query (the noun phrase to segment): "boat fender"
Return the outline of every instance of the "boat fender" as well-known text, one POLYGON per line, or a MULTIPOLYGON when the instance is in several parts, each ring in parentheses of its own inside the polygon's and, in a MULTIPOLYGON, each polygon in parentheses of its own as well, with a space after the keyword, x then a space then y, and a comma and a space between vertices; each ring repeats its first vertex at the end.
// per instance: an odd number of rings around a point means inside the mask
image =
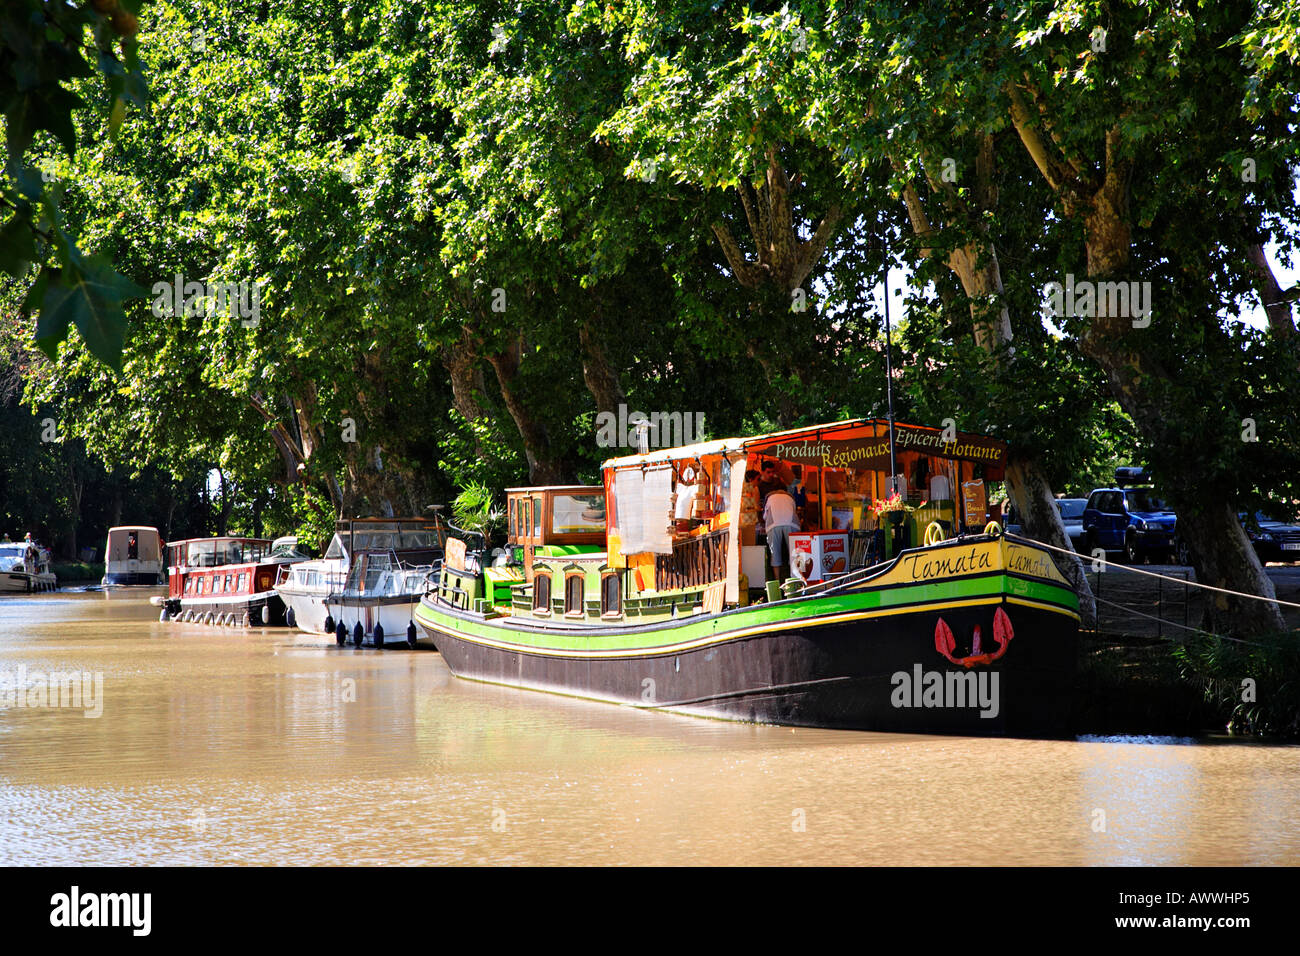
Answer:
POLYGON ((296 616, 292 606, 291 606, 286 609, 286 625, 291 628, 296 626, 296 616))
POLYGON ((333 633, 335 630, 335 622, 331 614, 328 614, 324 622, 324 629, 326 633, 333 633))
POLYGON ((347 630, 345 624, 340 620, 335 628, 336 644, 341 647, 345 645, 347 638, 347 630))
POLYGON ((268 604, 263 605, 258 612, 258 619, 261 626, 269 626, 271 622, 271 610, 268 602, 268 604))
POLYGON ((417 631, 412 619, 412 621, 408 621, 408 627, 406 631, 406 636, 407 644, 410 649, 415 649, 417 642, 417 631))
POLYGON ((384 633, 381 622, 377 622, 374 628, 373 635, 374 644, 376 648, 383 649, 384 647, 384 633))
POLYGON ((252 623, 250 615, 246 612, 242 617, 241 626, 245 628, 249 628, 252 623))
POLYGON ((165 605, 160 612, 159 621, 163 623, 167 623, 170 619, 170 615, 165 605))
POLYGON ((215 618, 214 612, 207 612, 203 623, 210 626, 213 625, 215 618))
POLYGON ((359 619, 353 630, 353 634, 354 646, 359 647, 362 645, 364 637, 364 627, 359 619))

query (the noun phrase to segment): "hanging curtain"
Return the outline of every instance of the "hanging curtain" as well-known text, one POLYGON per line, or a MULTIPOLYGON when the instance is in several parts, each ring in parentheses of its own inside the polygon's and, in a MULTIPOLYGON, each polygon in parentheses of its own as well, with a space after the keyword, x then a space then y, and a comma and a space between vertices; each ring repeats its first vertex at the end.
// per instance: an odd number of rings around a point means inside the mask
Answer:
POLYGON ((670 464, 644 469, 630 468, 615 472, 615 500, 621 552, 626 555, 640 553, 672 554, 672 537, 670 531, 673 468, 670 464))

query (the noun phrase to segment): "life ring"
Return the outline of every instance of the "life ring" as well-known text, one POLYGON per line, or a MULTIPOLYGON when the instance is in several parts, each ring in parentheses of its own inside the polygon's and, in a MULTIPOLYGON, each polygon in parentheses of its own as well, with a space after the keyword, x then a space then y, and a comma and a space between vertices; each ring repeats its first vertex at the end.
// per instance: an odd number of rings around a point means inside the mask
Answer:
POLYGON ((936 545, 945 540, 946 536, 943 528, 938 521, 931 521, 926 527, 924 535, 924 545, 928 547, 936 545))

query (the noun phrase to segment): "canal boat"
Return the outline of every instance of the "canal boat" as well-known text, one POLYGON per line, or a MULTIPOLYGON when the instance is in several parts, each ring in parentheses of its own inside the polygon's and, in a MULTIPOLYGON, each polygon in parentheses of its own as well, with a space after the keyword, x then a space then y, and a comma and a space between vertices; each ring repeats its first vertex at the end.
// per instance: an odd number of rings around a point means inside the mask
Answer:
POLYGON ((281 566, 304 560, 306 556, 283 544, 278 549, 271 539, 223 536, 208 538, 187 539, 169 544, 168 593, 162 604, 161 619, 231 626, 276 626, 285 624, 285 607, 273 588, 281 566))
POLYGON ((31 593, 57 590, 57 578, 51 569, 51 555, 47 549, 27 542, 6 542, 0 545, 0 593, 31 593))
POLYGON ((426 577, 437 569, 446 540, 447 526, 440 518, 356 518, 337 521, 335 532, 323 558, 281 567, 275 589, 285 605, 288 624, 308 633, 333 635, 340 642, 376 644, 397 642, 420 643, 422 634, 413 626, 413 609, 426 591, 426 577))
POLYGON ((586 488, 520 488, 507 490, 509 540, 514 559, 507 568, 486 567, 473 548, 451 538, 439 576, 415 613, 415 622, 435 641, 451 672, 460 677, 671 712, 763 723, 882 731, 1053 737, 1067 733, 1077 653, 1078 599, 1048 551, 1006 538, 988 516, 986 483, 1004 479, 1005 445, 994 438, 881 420, 852 420, 785 432, 707 442, 611 459, 603 465, 603 485, 586 488), (819 572, 796 560, 799 575, 779 583, 762 550, 763 531, 754 478, 762 472, 783 483, 798 475, 804 498, 798 518, 804 533, 832 531, 845 534, 844 548, 822 546, 835 559, 819 572))
POLYGON ((100 584, 105 591, 151 589, 167 585, 163 560, 163 543, 157 528, 149 526, 122 526, 109 529, 105 549, 105 573, 100 584))

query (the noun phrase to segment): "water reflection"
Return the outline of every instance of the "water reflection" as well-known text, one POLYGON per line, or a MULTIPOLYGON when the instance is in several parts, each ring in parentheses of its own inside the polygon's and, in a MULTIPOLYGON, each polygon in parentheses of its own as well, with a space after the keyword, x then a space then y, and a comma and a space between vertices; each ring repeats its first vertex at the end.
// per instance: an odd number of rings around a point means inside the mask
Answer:
POLYGON ((0 670, 85 670, 104 674, 104 714, 99 720, 56 709, 0 709, 0 863, 129 863, 1102 864, 1300 863, 1300 748, 1190 744, 1178 738, 1091 738, 1080 742, 983 740, 761 727, 661 714, 456 680, 435 653, 336 649, 328 641, 280 630, 249 631, 160 623, 146 602, 67 593, 0 602, 0 670))

